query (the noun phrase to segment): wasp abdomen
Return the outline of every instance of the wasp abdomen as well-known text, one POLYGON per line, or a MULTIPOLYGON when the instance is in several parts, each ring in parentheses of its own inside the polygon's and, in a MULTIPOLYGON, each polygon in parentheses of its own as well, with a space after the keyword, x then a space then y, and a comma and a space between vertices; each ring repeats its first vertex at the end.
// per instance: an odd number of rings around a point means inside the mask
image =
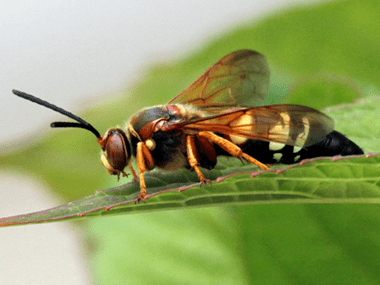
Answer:
POLYGON ((363 150, 357 145, 342 134, 336 131, 334 131, 329 134, 320 142, 310 146, 301 149, 298 154, 301 160, 303 159, 316 157, 340 155, 344 156, 353 155, 359 155, 364 154, 363 150))
MULTIPOLYGON (((242 150, 249 155, 266 164, 276 164, 274 163, 291 164, 296 163, 304 159, 319 157, 340 155, 344 156, 353 155, 359 155, 363 154, 363 150, 345 136, 337 131, 333 131, 326 136, 319 142, 310 146, 302 148, 296 151, 294 146, 286 145, 280 146, 280 144, 273 145, 272 142, 268 142, 259 140, 248 139, 245 143, 238 145, 242 150)), ((230 156, 229 154, 219 147, 215 146, 218 155, 230 156)))

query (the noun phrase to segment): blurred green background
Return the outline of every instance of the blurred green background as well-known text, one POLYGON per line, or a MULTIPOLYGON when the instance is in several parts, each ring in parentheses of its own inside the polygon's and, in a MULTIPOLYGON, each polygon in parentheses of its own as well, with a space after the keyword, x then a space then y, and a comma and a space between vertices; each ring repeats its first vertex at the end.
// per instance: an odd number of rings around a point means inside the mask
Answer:
MULTIPOLYGON (((351 204, 330 205, 322 204, 265 204, 248 206, 207 208, 90 219, 81 224, 87 231, 88 258, 95 284, 334 284, 380 284, 380 217, 378 205, 366 204, 357 205, 351 204)), ((101 130, 117 125, 123 125, 128 117, 143 107, 167 102, 194 80, 208 67, 223 56, 238 49, 254 49, 267 56, 272 74, 267 103, 272 104, 284 102, 302 104, 321 109, 338 104, 349 103, 359 98, 377 96, 380 85, 379 67, 380 33, 380 8, 378 0, 359 1, 333 1, 323 4, 290 9, 231 29, 217 38, 204 43, 200 53, 187 54, 177 61, 153 66, 145 71, 142 80, 84 111, 81 116, 101 130)), ((37 143, 1 157, 0 165, 16 171, 28 173, 40 178, 68 202, 92 194, 96 190, 117 185, 115 179, 107 174, 99 162, 98 146, 88 133, 75 130, 55 130, 37 143)), ((350 128, 353 123, 349 118, 343 122, 336 121, 336 129, 344 133, 354 141, 360 142, 360 133, 350 128)), ((377 144, 366 144, 365 151, 376 151, 377 144)))

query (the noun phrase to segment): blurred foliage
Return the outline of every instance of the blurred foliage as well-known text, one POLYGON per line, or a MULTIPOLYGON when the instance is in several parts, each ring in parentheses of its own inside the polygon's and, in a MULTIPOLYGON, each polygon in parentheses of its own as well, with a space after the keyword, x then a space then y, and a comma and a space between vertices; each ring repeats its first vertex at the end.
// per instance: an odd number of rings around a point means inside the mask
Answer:
POLYGON ((284 101, 284 103, 303 104, 312 106, 317 109, 321 109, 338 104, 341 104, 345 102, 350 102, 362 96, 361 87, 351 81, 344 78, 333 78, 333 76, 323 76, 315 77, 305 79, 295 82, 290 90, 289 95, 284 101), (321 96, 322 93, 324 100, 318 100, 321 96), (305 99, 305 94, 306 94, 311 94, 305 99))
MULTIPOLYGON (((192 284, 322 284, 377 284, 380 279, 380 218, 378 205, 315 205, 275 204, 160 212, 89 220, 89 242, 93 244, 90 261, 97 284, 163 284, 187 283, 192 284)), ((272 70, 272 80, 267 103, 280 103, 285 97, 310 106, 324 107, 338 103, 346 103, 361 96, 377 95, 380 88, 379 66, 380 34, 380 7, 377 0, 351 1, 329 1, 323 4, 290 9, 263 19, 245 24, 200 47, 199 51, 179 61, 155 66, 148 70, 141 81, 110 98, 106 99, 80 115, 100 130, 119 124, 123 125, 126 119, 140 108, 165 102, 173 97, 218 59, 232 51, 244 48, 254 49, 266 55, 272 70)), ((31 145, 1 157, 0 165, 38 176, 69 201, 91 194, 92 190, 118 185, 113 177, 109 177, 101 165, 97 154, 99 150, 92 134, 77 130, 52 130, 50 135, 31 145)), ((371 128, 373 116, 360 128, 350 128, 350 124, 357 124, 355 115, 366 116, 356 112, 353 104, 351 113, 335 117, 337 129, 361 145, 361 136, 373 137, 372 149, 376 149, 379 138, 378 131, 371 128)))

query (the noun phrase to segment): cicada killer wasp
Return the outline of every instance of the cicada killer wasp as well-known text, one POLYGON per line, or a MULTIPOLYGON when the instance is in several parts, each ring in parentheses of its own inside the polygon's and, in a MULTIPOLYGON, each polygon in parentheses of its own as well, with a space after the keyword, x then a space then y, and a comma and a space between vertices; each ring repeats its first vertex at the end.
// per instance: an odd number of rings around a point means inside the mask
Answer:
POLYGON ((101 161, 111 175, 126 176, 124 169, 128 167, 135 179, 139 179, 141 192, 137 200, 144 200, 146 193, 144 173, 157 167, 166 170, 173 170, 185 167, 196 172, 202 184, 209 182, 199 168, 214 169, 219 155, 234 156, 254 164, 263 170, 267 169, 266 165, 278 162, 290 164, 306 158, 322 156, 363 154, 362 150, 354 143, 335 130, 333 120, 321 112, 312 108, 300 105, 279 105, 263 106, 268 89, 270 74, 265 57, 259 53, 251 50, 239 50, 224 57, 213 65, 186 89, 166 104, 142 109, 131 117, 124 130, 119 127, 108 129, 102 137, 95 128, 84 120, 65 110, 31 95, 13 89, 14 94, 56 111, 73 119, 78 122, 53 122, 50 127, 59 128, 74 127, 87 129, 95 135, 102 150, 101 161), (132 169, 131 157, 136 157, 138 174, 132 169), (281 158, 276 160, 279 153, 281 158))

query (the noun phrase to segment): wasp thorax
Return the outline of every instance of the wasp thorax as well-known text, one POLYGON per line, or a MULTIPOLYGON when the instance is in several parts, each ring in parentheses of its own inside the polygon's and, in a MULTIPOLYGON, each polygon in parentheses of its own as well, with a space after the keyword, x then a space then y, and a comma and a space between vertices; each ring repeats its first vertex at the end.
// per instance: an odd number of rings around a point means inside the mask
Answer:
POLYGON ((115 175, 120 175, 120 173, 124 173, 124 168, 129 164, 130 158, 130 147, 126 136, 123 130, 119 128, 113 128, 108 130, 107 130, 103 137, 101 142, 99 142, 102 147, 101 160, 103 164, 107 169, 110 174, 115 175))

